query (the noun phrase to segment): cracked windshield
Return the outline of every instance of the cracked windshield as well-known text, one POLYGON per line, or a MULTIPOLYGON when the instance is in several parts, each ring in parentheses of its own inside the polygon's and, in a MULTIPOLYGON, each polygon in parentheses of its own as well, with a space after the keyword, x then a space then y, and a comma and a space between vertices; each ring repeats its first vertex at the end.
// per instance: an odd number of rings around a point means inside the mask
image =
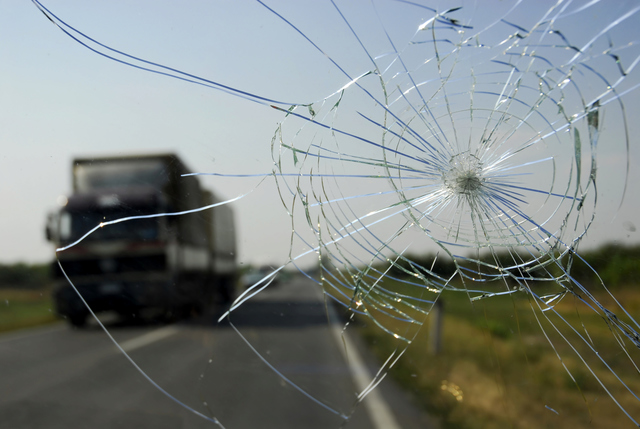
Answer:
POLYGON ((0 26, 3 33, 0 108, 4 213, 0 259, 0 428, 534 428, 628 428, 640 426, 640 224, 637 185, 640 181, 640 5, 634 1, 470 1, 320 1, 98 2, 27 0, 4 3, 0 26))

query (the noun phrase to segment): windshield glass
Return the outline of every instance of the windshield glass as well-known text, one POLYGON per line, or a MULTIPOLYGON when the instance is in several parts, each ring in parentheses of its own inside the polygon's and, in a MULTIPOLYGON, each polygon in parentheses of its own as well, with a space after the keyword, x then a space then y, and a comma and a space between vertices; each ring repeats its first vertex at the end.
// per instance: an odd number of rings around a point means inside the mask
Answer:
POLYGON ((5 260, 16 264, 5 269, 0 295, 0 330, 23 320, 51 325, 0 339, 0 379, 8 394, 0 396, 0 427, 297 428, 314 429, 535 428, 639 427, 640 423, 640 195, 634 186, 640 182, 640 11, 638 0, 452 0, 202 1, 198 2, 34 0, 4 4, 0 27, 7 35, 0 44, 0 137, 5 144, 2 236, 5 260))
MULTIPOLYGON (((151 218, 149 219, 139 219, 129 222, 123 222, 112 225, 108 228, 100 228, 86 238, 87 241, 119 240, 136 241, 150 241, 159 239, 159 223, 165 224, 165 220, 160 218, 151 218)), ((136 215, 136 212, 119 211, 101 212, 84 211, 79 213, 75 212, 64 212, 61 218, 61 222, 65 227, 61 228, 61 232, 69 232, 61 237, 66 242, 71 242, 76 241, 100 223, 136 215)))
POLYGON ((115 188, 127 186, 131 186, 150 185, 160 190, 167 181, 167 175, 164 162, 160 160, 146 159, 138 160, 111 160, 103 162, 87 162, 77 163, 74 167, 74 172, 75 186, 78 192, 83 192, 100 189, 109 188, 115 188))

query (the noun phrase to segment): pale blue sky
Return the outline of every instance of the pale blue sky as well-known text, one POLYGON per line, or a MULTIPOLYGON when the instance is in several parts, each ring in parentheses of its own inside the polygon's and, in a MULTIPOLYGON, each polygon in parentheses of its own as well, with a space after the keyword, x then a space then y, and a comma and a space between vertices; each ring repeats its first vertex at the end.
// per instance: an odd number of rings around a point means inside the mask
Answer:
MULTIPOLYGON (((3 209, 1 228, 0 262, 51 260, 54 250, 44 239, 45 212, 55 207, 57 196, 70 192, 70 162, 74 156, 84 156, 176 151, 194 171, 224 173, 268 173, 272 170, 271 138, 283 114, 265 106, 221 92, 141 71, 103 58, 74 42, 46 19, 30 1, 0 0, 0 139, 5 150, 0 157, 3 209)), ((282 101, 303 103, 323 99, 349 80, 301 36, 255 1, 225 1, 180 3, 167 1, 43 2, 60 17, 79 30, 115 48, 243 90, 282 101)), ((240 262, 277 263, 285 261, 289 247, 290 222, 269 179, 234 206, 239 232, 240 262)), ((331 5, 325 2, 269 2, 354 77, 370 69, 370 62, 331 5)), ((632 134, 630 188, 621 212, 614 214, 620 198, 617 185, 608 191, 605 175, 599 202, 602 212, 589 234, 590 242, 615 239, 625 243, 638 242, 638 233, 629 231, 628 221, 640 228, 637 193, 640 128, 633 121, 640 110, 637 90, 625 96, 632 134)), ((424 19, 433 13, 406 4, 381 2, 379 10, 394 43, 404 46, 424 19)), ((389 44, 368 2, 353 2, 342 9, 373 55, 389 52, 389 44)), ((223 198, 232 198, 250 190, 258 183, 258 179, 208 178, 204 182, 223 198)), ((633 43, 629 57, 637 56, 638 14, 611 31, 615 44, 633 43)), ((488 22, 498 17, 496 8, 515 3, 506 0, 484 3, 458 2, 474 12, 473 22, 488 22)), ((568 20, 562 30, 583 44, 599 30, 596 26, 568 20)), ((532 2, 520 6, 510 20, 525 25, 540 19, 544 9, 532 2)), ((613 175, 619 173, 625 156, 618 144, 615 150, 599 154, 599 163, 613 175)), ((593 13, 593 23, 606 22, 632 8, 610 0, 610 7, 593 13)), ((637 70, 628 77, 629 87, 640 82, 637 70)), ((445 2, 427 2, 441 11, 445 2)))

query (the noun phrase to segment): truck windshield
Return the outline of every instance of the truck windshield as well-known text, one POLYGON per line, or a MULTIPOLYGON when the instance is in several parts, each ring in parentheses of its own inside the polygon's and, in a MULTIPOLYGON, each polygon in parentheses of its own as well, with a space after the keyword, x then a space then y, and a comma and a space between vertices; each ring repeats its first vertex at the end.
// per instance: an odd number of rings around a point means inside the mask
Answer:
POLYGON ((74 165, 74 187, 79 192, 84 192, 97 189, 112 188, 128 186, 151 185, 158 189, 163 187, 167 180, 167 173, 164 162, 159 159, 135 159, 129 160, 90 163, 84 162, 74 165))
MULTIPOLYGON (((153 218, 149 219, 139 219, 115 224, 111 225, 107 228, 100 228, 85 239, 89 241, 120 240, 134 240, 139 241, 155 240, 159 238, 159 218, 153 218)), ((71 242, 77 240, 97 225, 105 221, 116 219, 132 215, 132 213, 118 212, 111 213, 108 217, 103 213, 93 212, 71 213, 65 212, 61 221, 69 226, 61 229, 64 241, 71 242)))

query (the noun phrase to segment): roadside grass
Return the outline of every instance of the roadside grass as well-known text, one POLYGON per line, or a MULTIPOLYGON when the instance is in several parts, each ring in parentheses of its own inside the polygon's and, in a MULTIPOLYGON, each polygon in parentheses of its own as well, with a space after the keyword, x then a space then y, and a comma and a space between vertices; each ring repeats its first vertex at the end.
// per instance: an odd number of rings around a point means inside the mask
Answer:
MULTIPOLYGON (((435 356, 429 346, 429 316, 424 327, 418 331, 412 344, 391 370, 391 374, 433 415, 441 419, 443 428, 522 428, 559 427, 588 428, 635 427, 609 396, 591 372, 601 379, 615 398, 637 419, 638 402, 616 378, 616 373, 633 392, 640 392, 640 374, 625 355, 604 320, 577 300, 565 299, 556 306, 557 314, 541 312, 536 303, 521 294, 494 297, 471 302, 464 292, 448 292, 443 294, 444 312, 442 327, 442 350, 435 356), (592 344, 597 345, 599 355, 590 350, 592 344), (601 362, 600 357, 611 366, 612 372, 601 362)), ((384 361, 402 343, 365 318, 359 316, 357 324, 362 335, 380 360, 384 361)), ((636 319, 640 314, 640 297, 634 284, 617 288, 615 296, 636 319)), ((593 292, 597 299, 611 309, 615 303, 606 294, 593 292)), ((628 354, 640 363, 640 351, 626 340, 628 354)), ((401 322, 386 319, 385 324, 398 324, 389 331, 402 331, 401 322)), ((394 288, 390 280, 385 280, 385 287, 394 288)))
POLYGON ((46 288, 36 290, 26 289, 0 288, 0 332, 4 332, 51 323, 59 320, 55 314, 50 290, 46 288))

